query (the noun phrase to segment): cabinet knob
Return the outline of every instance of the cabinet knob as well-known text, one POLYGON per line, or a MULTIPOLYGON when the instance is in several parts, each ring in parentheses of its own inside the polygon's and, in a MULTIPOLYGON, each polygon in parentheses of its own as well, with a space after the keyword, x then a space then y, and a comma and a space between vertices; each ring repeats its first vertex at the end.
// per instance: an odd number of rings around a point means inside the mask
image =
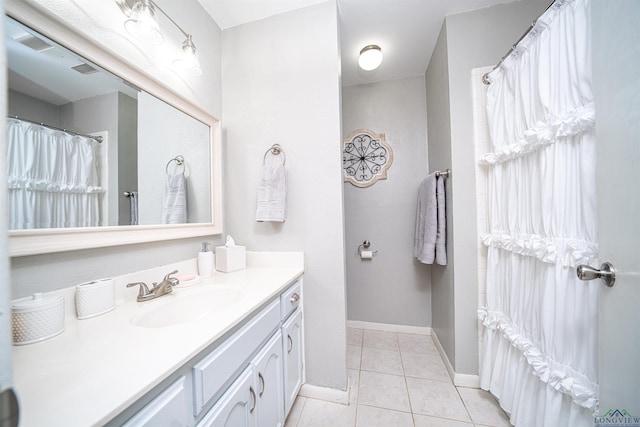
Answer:
POLYGON ((293 304, 297 303, 299 301, 300 297, 298 293, 294 293, 290 299, 290 302, 293 304))

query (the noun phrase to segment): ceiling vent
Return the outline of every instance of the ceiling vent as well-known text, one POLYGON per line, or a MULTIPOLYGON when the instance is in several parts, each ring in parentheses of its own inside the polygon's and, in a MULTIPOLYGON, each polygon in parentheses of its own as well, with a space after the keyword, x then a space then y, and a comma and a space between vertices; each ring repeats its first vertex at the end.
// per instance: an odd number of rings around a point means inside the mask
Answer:
POLYGON ((50 49, 53 49, 54 47, 41 39, 36 37, 32 35, 27 35, 16 40, 23 45, 28 47, 37 52, 43 52, 50 49))
POLYGON ((95 68, 87 64, 83 63, 72 67, 70 67, 74 70, 82 74, 92 74, 97 72, 99 71, 95 68))

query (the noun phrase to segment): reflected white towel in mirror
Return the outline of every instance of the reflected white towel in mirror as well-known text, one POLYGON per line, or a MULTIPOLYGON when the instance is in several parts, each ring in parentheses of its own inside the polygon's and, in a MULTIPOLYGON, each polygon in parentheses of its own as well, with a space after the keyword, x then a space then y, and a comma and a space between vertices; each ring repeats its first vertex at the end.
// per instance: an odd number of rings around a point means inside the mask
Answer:
POLYGON ((165 224, 178 224, 187 222, 187 183, 184 173, 180 173, 174 175, 166 174, 165 187, 163 202, 162 223, 165 224))

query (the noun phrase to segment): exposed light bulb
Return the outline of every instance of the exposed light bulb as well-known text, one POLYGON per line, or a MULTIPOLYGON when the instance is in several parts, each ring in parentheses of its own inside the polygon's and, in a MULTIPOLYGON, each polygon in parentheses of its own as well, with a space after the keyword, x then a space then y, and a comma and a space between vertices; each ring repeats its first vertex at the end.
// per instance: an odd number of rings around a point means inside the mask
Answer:
POLYGON ((373 70, 379 67, 383 59, 383 55, 380 47, 376 45, 368 45, 363 48, 360 52, 358 63, 359 67, 364 70, 369 71, 373 70))
POLYGON ((199 61, 196 54, 196 47, 192 40, 192 36, 188 35, 187 39, 183 42, 179 56, 172 63, 179 73, 191 76, 200 76, 202 72, 199 61))
POLYGON ((159 28, 155 15, 155 8, 149 0, 137 0, 132 9, 128 20, 126 20, 124 25, 127 32, 137 39, 148 45, 156 46, 163 43, 164 38, 159 28))

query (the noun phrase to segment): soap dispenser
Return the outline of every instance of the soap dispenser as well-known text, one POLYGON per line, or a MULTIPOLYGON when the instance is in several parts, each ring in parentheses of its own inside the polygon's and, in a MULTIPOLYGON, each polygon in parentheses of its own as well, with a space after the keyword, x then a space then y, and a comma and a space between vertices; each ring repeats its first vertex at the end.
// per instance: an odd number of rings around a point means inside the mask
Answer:
POLYGON ((202 242, 202 248, 200 253, 199 251, 197 260, 198 264, 198 274, 202 277, 210 277, 213 275, 214 267, 214 255, 212 251, 212 244, 208 242, 202 242))

